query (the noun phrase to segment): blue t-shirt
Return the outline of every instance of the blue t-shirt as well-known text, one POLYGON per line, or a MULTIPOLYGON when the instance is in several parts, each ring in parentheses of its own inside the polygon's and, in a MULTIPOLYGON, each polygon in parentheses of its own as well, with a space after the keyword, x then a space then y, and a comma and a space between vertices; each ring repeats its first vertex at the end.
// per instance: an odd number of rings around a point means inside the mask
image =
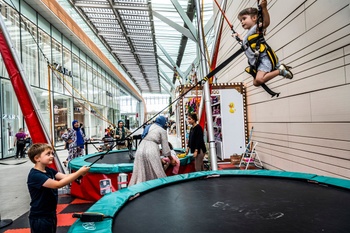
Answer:
POLYGON ((56 211, 58 199, 58 190, 49 188, 43 187, 43 185, 49 178, 54 179, 57 171, 49 167, 45 168, 46 173, 33 168, 29 171, 28 177, 27 184, 31 199, 30 207, 30 217, 46 217, 44 216, 50 217, 56 215, 56 211))

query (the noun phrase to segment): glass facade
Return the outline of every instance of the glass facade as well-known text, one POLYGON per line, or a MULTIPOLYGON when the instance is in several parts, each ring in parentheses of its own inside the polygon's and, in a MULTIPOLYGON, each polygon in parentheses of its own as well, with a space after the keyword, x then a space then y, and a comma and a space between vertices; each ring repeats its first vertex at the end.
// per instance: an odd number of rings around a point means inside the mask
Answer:
POLYGON ((14 136, 22 125, 23 121, 20 109, 17 103, 17 100, 12 87, 10 81, 1 78, 1 85, 0 89, 1 93, 0 97, 1 103, 1 114, 2 118, 1 125, 1 132, 0 136, 1 140, 1 145, 2 143, 1 150, 2 154, 9 156, 13 156, 15 152, 13 144, 14 144, 14 136))
MULTIPOLYGON (((13 43, 22 63, 24 71, 36 99, 46 127, 49 131, 50 137, 54 139, 55 146, 63 144, 61 136, 66 129, 72 127, 71 122, 75 119, 83 123, 88 137, 102 138, 106 127, 111 123, 115 123, 122 118, 121 112, 128 113, 128 118, 132 119, 133 125, 139 125, 134 116, 139 114, 140 103, 121 88, 117 81, 117 77, 110 74, 63 35, 52 25, 47 22, 39 13, 33 13, 33 9, 22 9, 30 7, 25 3, 21 9, 21 0, 14 1, 16 8, 27 14, 21 15, 4 1, 0 0, 0 10, 13 43), (126 106, 120 103, 120 94, 129 96, 130 100, 126 106), (119 108, 125 106, 125 111, 119 108), (48 61, 51 65, 52 69, 48 66, 48 61)), ((14 136, 20 127, 26 128, 23 116, 7 72, 1 57, 0 58, 0 105, 2 120, 0 124, 0 143, 0 160, 14 155, 13 144, 14 136)))

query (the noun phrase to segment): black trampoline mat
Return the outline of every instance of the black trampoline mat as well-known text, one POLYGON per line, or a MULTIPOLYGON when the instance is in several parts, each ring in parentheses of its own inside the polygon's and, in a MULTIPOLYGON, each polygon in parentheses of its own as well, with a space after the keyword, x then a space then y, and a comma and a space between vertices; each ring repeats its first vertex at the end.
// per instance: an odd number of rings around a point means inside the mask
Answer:
MULTIPOLYGON (((118 152, 112 152, 104 155, 103 159, 97 161, 96 163, 103 164, 114 164, 129 163, 133 163, 134 160, 131 160, 129 155, 129 151, 122 151, 118 152)), ((90 158, 85 159, 86 162, 91 163, 98 159, 101 156, 99 155, 95 155, 97 156, 88 157, 90 158)))
POLYGON ((134 200, 127 203, 116 216, 114 220, 113 232, 123 233, 152 232, 208 233, 235 232, 243 233, 282 232, 305 233, 326 232, 337 233, 350 233, 350 194, 349 190, 333 187, 328 187, 300 180, 268 177, 236 176, 195 180, 170 185, 144 193, 134 200))

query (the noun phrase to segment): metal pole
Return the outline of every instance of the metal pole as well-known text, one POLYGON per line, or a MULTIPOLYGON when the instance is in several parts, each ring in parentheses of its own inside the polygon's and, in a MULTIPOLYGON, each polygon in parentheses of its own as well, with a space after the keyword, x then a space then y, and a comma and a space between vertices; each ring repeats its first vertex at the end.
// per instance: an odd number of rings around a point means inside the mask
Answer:
MULTIPOLYGON (((203 87, 203 93, 205 104, 207 123, 208 134, 209 140, 209 149, 210 153, 211 167, 213 171, 218 170, 215 143, 213 127, 212 116, 211 101, 211 97, 209 87, 209 82, 205 82, 204 86, 203 87)), ((205 56, 205 52, 203 35, 202 24, 200 13, 200 0, 196 0, 197 23, 198 23, 199 42, 201 59, 201 66, 202 74, 207 74, 209 70, 208 67, 205 56)))

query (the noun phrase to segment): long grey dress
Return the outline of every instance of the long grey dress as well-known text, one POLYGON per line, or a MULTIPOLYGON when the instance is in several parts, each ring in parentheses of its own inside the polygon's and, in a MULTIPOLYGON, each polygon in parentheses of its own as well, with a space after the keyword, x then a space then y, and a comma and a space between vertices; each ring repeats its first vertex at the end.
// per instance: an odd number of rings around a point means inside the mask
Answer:
POLYGON ((159 178, 166 177, 162 164, 161 164, 159 143, 162 147, 162 152, 164 156, 170 156, 171 152, 168 143, 167 131, 163 129, 163 128, 156 124, 152 124, 149 129, 149 131, 145 138, 142 140, 135 154, 134 166, 132 176, 130 181, 129 186, 142 182, 150 180, 159 178))

